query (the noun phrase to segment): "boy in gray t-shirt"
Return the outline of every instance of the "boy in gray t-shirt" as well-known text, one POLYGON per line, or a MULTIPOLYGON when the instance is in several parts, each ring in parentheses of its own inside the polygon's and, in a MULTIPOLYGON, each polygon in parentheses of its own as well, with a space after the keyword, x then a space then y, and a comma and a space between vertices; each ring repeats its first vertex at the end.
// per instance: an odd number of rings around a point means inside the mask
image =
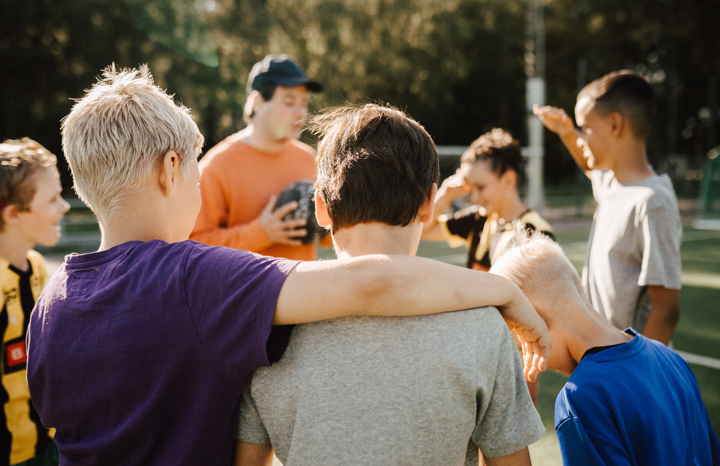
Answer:
POLYGON ((631 326, 648 337, 668 345, 680 315, 679 297, 681 285, 680 248, 682 229, 675 193, 667 175, 658 176, 647 161, 646 144, 655 108, 653 89, 643 77, 631 71, 619 71, 607 75, 587 85, 578 95, 575 114, 580 131, 576 130, 572 121, 563 110, 552 107, 535 107, 534 112, 550 130, 558 134, 578 165, 592 181, 593 191, 597 204, 583 271, 583 285, 593 306, 620 330, 631 326))
MULTIPOLYGON (((520 359, 507 325, 494 308, 489 307, 424 318, 348 318, 297 326, 282 360, 271 368, 256 371, 242 398, 236 465, 271 462, 273 449, 282 462, 298 465, 346 464, 476 464, 481 453, 487 465, 530 464, 527 446, 540 438, 545 431, 524 384, 520 359)), ((331 228, 336 251, 340 257, 356 257, 369 254, 416 254, 423 223, 432 219, 432 209, 439 173, 437 151, 425 129, 396 109, 372 105, 335 110, 318 119, 317 128, 324 137, 318 148, 316 204, 319 222, 331 228)))

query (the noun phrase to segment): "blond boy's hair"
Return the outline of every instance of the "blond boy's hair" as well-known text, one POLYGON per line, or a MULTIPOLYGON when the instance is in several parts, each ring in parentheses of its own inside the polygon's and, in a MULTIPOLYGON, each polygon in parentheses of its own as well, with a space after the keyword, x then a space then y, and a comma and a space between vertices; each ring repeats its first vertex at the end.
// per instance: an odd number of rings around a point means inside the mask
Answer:
MULTIPOLYGON (((31 176, 42 169, 55 169, 57 158, 41 145, 32 139, 26 137, 19 140, 7 139, 0 144, 0 211, 10 204, 16 205, 19 211, 28 211, 36 191, 35 184, 27 181, 31 176)), ((5 223, 0 214, 0 232, 4 231, 5 223)))
POLYGON ((187 108, 174 102, 173 98, 155 84, 147 66, 143 65, 138 69, 118 69, 114 64, 103 70, 103 76, 74 106, 71 112, 62 122, 62 139, 63 149, 72 171, 75 190, 79 196, 95 213, 101 222, 107 220, 133 191, 137 190, 147 181, 157 160, 169 151, 175 151, 179 155, 183 176, 189 176, 190 162, 198 156, 204 141, 187 108))
POLYGON ((513 246, 506 251, 491 268, 491 272, 508 278, 520 287, 523 292, 552 299, 559 296, 568 297, 573 295, 579 301, 591 306, 582 286, 581 280, 573 265, 565 255, 560 245, 540 232, 530 232, 517 230, 513 246))

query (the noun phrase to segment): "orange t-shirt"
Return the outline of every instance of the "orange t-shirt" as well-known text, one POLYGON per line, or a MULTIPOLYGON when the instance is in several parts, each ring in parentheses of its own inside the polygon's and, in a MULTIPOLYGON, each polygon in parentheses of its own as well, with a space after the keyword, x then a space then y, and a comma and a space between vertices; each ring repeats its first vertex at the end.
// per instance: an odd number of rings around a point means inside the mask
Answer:
POLYGON ((212 148, 200 161, 200 186, 202 198, 201 210, 190 238, 203 243, 247 250, 265 255, 298 260, 316 260, 316 248, 315 244, 296 246, 271 243, 260 224, 259 217, 272 195, 278 195, 290 184, 299 180, 315 178, 314 149, 296 140, 289 141, 283 150, 275 153, 261 151, 243 142, 233 135, 212 148))

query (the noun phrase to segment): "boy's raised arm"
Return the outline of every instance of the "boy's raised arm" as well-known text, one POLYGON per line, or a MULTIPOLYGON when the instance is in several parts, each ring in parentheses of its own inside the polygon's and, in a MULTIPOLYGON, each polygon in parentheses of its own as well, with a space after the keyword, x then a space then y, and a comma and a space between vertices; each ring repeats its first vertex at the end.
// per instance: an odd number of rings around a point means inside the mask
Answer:
POLYGON ((354 315, 406 316, 431 314, 487 306, 496 306, 528 350, 532 352, 533 365, 525 367, 526 378, 533 381, 541 370, 545 370, 550 353, 550 341, 545 324, 516 285, 503 277, 462 268, 419 257, 396 255, 369 255, 350 259, 300 263, 288 276, 279 295, 273 323, 278 325, 302 323, 354 315))

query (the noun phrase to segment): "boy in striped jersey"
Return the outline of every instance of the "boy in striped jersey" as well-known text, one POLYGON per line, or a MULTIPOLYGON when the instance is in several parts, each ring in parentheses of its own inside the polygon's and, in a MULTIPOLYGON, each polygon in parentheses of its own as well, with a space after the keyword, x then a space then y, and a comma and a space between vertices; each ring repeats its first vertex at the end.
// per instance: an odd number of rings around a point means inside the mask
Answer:
POLYGON ((43 257, 32 249, 37 244, 53 247, 60 238, 60 221, 70 205, 61 197, 61 188, 56 167, 56 157, 35 141, 25 137, 21 140, 7 140, 0 144, 0 284, 2 291, 0 298, 0 327, 3 337, 2 346, 0 399, 4 401, 3 408, 0 412, 0 464, 19 465, 57 465, 57 450, 52 439, 53 433, 42 425, 31 402, 26 377, 26 353, 25 340, 30 314, 47 278, 43 257))

